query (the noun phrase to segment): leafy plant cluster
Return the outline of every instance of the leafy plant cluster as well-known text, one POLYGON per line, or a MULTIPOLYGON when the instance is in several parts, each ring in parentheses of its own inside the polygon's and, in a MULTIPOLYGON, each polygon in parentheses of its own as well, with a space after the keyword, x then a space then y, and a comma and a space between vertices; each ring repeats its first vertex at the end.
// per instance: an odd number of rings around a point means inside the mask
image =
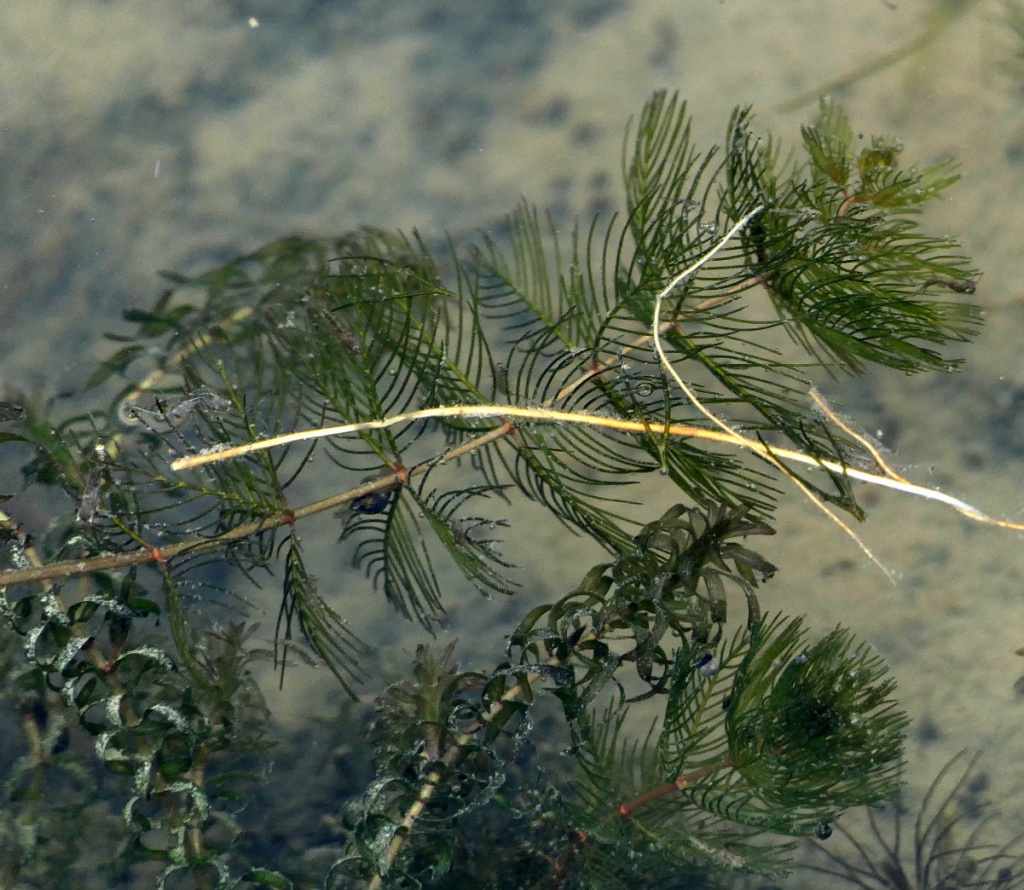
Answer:
POLYGON ((916 211, 957 179, 952 165, 904 169, 896 141, 882 138, 860 147, 840 109, 823 104, 819 125, 804 129, 802 160, 784 160, 742 109, 731 118, 724 149, 696 152, 679 99, 659 93, 642 109, 625 163, 625 213, 559 239, 556 224, 523 205, 503 234, 468 250, 431 251, 422 240, 366 229, 335 239, 287 238, 197 277, 176 276, 152 310, 125 313, 136 327, 85 388, 119 387, 108 407, 56 420, 39 405, 6 403, 0 443, 13 494, 5 499, 0 611, 19 652, 8 673, 33 743, 8 773, 7 792, 23 815, 9 826, 8 873, 30 875, 43 856, 43 814, 59 804, 43 778, 65 767, 64 734, 92 738, 95 757, 119 781, 125 837, 115 868, 156 861, 156 886, 293 887, 287 874, 245 860, 238 812, 271 754, 267 706, 251 677, 252 661, 271 655, 280 666, 310 650, 351 696, 374 687, 364 663, 368 647, 344 621, 345 603, 322 593, 305 559, 302 538, 320 516, 383 597, 401 614, 435 631, 457 576, 487 595, 513 592, 515 567, 497 540, 509 524, 500 512, 517 497, 535 502, 608 553, 569 594, 527 613, 490 669, 463 670, 453 648, 419 647, 411 675, 381 692, 370 735, 376 778, 338 813, 341 851, 323 879, 327 887, 709 886, 734 870, 782 870, 789 837, 825 833, 846 808, 888 799, 897 787, 904 724, 883 662, 843 627, 812 641, 799 620, 761 612, 760 589, 776 569, 745 540, 768 533, 778 486, 792 479, 814 500, 862 516, 843 466, 872 464, 854 436, 806 410, 807 375, 883 365, 907 372, 950 368, 941 346, 971 337, 979 317, 959 296, 974 289, 974 272, 954 242, 921 233, 916 211), (273 571, 283 581, 272 654, 256 644, 246 583, 273 571), (681 503, 654 520, 628 499, 631 485, 650 475, 676 490, 681 503), (217 461, 220 450, 300 430, 342 425, 350 435, 303 439, 217 461), (548 759, 533 722, 543 701, 556 704, 567 748, 548 759), (751 460, 714 433, 741 430, 771 460, 751 460), (800 475, 771 456, 796 451, 818 466, 800 475), (718 253, 671 290, 665 286, 717 245, 718 253), (192 455, 210 461, 178 472, 170 462, 192 455), (748 215, 746 227, 724 246, 719 236, 748 215), (646 733, 634 715, 658 713, 646 733), (676 386, 665 359, 690 390, 676 386))

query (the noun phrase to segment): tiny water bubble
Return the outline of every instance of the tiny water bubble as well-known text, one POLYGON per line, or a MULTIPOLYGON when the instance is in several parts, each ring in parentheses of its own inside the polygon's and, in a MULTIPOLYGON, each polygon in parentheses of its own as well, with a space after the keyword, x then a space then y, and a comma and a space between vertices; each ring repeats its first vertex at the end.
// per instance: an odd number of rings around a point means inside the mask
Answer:
POLYGON ((707 652, 698 660, 697 667, 697 671, 700 676, 705 678, 714 676, 717 672, 720 666, 719 660, 711 653, 707 652))

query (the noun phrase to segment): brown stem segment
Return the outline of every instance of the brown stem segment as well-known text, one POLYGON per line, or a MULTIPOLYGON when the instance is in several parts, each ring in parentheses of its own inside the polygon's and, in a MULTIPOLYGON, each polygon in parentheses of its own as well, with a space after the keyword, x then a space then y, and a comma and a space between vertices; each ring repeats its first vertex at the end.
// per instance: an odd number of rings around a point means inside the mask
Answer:
POLYGON ((716 763, 709 764, 684 775, 677 777, 674 781, 657 786, 630 801, 620 804, 617 811, 622 818, 631 819, 636 810, 672 792, 681 790, 713 772, 731 765, 731 759, 727 757, 716 763))

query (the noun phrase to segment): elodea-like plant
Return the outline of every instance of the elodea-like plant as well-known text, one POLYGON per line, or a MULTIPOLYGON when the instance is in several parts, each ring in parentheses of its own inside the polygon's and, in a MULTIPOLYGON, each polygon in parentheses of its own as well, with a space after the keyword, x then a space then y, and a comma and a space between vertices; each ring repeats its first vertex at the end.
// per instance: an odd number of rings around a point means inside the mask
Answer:
POLYGON ((784 868, 787 837, 826 833, 845 808, 890 798, 898 782, 904 720, 882 661, 843 627, 811 640, 797 619, 761 612, 760 589, 776 570, 746 539, 768 534, 778 485, 793 481, 820 509, 861 515, 852 484, 859 479, 935 498, 981 520, 974 508, 905 481, 818 397, 808 406, 809 376, 880 364, 906 372, 951 368, 942 346, 971 337, 979 314, 962 300, 976 277, 956 243, 920 232, 916 212, 957 178, 952 164, 905 169, 894 139, 859 145, 839 108, 823 104, 818 125, 804 129, 801 160, 783 160, 771 141, 752 135, 749 111, 734 113, 723 149, 694 151, 683 104, 658 93, 638 116, 625 166, 625 211, 559 238, 554 225, 523 205, 500 237, 436 258, 422 240, 367 229, 333 239, 286 238, 198 277, 178 277, 153 308, 125 313, 136 328, 84 388, 120 387, 107 407, 59 419, 37 405, 7 401, 0 440, 7 492, 1 544, 7 690, 21 704, 26 753, 8 769, 5 869, 16 880, 41 880, 95 801, 84 792, 70 804, 54 783, 63 769, 98 780, 76 739, 91 735, 109 794, 122 794, 124 839, 104 854, 123 872, 142 859, 162 863, 149 879, 162 887, 635 887, 712 885, 734 870, 784 868), (248 581, 270 571, 282 582, 274 657, 310 650, 350 696, 380 696, 368 739, 358 720, 337 726, 376 772, 362 792, 339 801, 334 861, 318 876, 267 861, 235 817, 269 749, 268 708, 249 675, 253 633, 248 581), (398 612, 432 631, 452 598, 514 591, 515 563, 529 563, 533 541, 507 557, 498 545, 514 499, 533 500, 608 553, 571 592, 527 612, 491 665, 462 669, 453 647, 418 646, 409 676, 385 689, 364 667, 367 647, 344 619, 364 598, 355 581, 318 587, 302 555, 304 535, 339 536, 370 583, 398 612), (678 492, 679 505, 654 518, 630 501, 631 484, 650 474, 678 492), (548 719, 533 718, 540 698, 557 705, 562 736, 548 719))

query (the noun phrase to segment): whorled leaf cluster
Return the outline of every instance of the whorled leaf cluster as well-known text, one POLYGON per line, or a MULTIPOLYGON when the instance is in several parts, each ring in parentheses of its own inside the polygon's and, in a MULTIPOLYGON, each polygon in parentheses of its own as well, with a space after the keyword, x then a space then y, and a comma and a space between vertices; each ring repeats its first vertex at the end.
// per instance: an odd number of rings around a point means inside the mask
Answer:
MULTIPOLYGON (((896 142, 879 140, 859 152, 842 112, 829 104, 804 135, 804 159, 783 162, 772 143, 754 136, 748 111, 733 115, 723 150, 695 151, 684 105, 658 93, 637 118, 624 166, 624 213, 561 236, 555 223, 523 205, 501 234, 470 248, 432 249, 424 240, 367 229, 332 239, 286 238, 199 276, 176 276, 153 308, 125 313, 135 328, 86 383, 84 397, 114 389, 108 407, 55 416, 62 405, 3 404, 0 439, 5 497, 0 612, 22 644, 27 684, 59 699, 108 769, 131 776, 124 813, 134 854, 163 860, 163 877, 191 873, 209 884, 287 886, 287 878, 263 869, 231 869, 233 783, 265 745, 266 710, 247 668, 257 656, 245 585, 276 571, 283 583, 272 655, 281 665, 310 647, 352 695, 365 680, 365 645, 344 620, 345 602, 323 595, 303 552, 318 515, 392 607, 433 630, 461 579, 485 593, 511 593, 530 552, 502 553, 509 503, 520 497, 543 505, 572 533, 590 536, 610 554, 567 598, 537 608, 512 634, 508 658, 492 670, 461 673, 452 654, 421 650, 415 675, 385 695, 375 737, 379 774, 350 821, 350 847, 331 879, 401 886, 452 872, 464 814, 500 804, 535 822, 503 789, 509 752, 531 734, 531 702, 544 690, 560 701, 579 771, 578 783, 544 797, 543 860, 570 875, 601 875, 607 886, 697 859, 728 866, 762 861, 748 833, 806 831, 889 790, 900 727, 880 665, 842 630, 809 645, 798 623, 762 617, 756 589, 774 568, 743 541, 767 530, 780 478, 773 467, 673 430, 714 428, 706 411, 759 442, 845 467, 857 444, 806 409, 807 376, 882 364, 907 372, 950 366, 938 347, 970 336, 979 318, 958 296, 973 289, 974 274, 956 243, 920 232, 917 209, 956 179, 950 166, 902 169, 896 142), (315 426, 364 424, 355 434, 257 452, 178 473, 171 460, 315 426), (685 378, 700 406, 673 383, 652 344, 656 296, 731 226, 758 207, 750 226, 665 298, 659 333, 669 363, 685 378), (649 525, 629 486, 653 474, 687 503, 649 525), (621 733, 629 699, 665 702, 662 719, 645 744, 621 733), (600 427, 500 416, 501 406, 571 411, 603 421, 600 427), (654 833, 656 856, 617 873, 621 851, 654 833), (746 607, 743 629, 723 630, 729 589, 746 607), (792 758, 807 743, 819 759, 813 776, 792 758), (424 409, 447 409, 431 419, 372 425, 424 409), (489 416, 459 414, 459 406, 498 406, 489 416), (857 671, 858 683, 838 683, 840 669, 857 671), (842 763, 850 782, 826 781, 842 763)), ((834 470, 802 479, 805 489, 860 516, 848 478, 834 470)))
POLYGON ((766 843, 765 833, 799 836, 821 831, 848 807, 886 800, 896 789, 905 718, 896 708, 882 661, 839 629, 810 644, 799 620, 761 617, 756 602, 757 573, 772 568, 736 540, 760 529, 736 511, 693 512, 676 507, 637 535, 632 550, 588 573, 578 588, 553 604, 530 611, 509 639, 509 659, 489 674, 458 671, 450 647, 439 656, 421 648, 412 677, 385 692, 375 726, 379 778, 358 806, 349 855, 335 864, 333 888, 354 880, 385 886, 410 886, 449 871, 452 845, 496 806, 517 824, 516 844, 529 851, 544 851, 549 863, 528 886, 618 886, 691 871, 694 862, 703 862, 706 876, 731 869, 778 869, 786 847, 766 843), (571 763, 540 783, 553 789, 538 820, 534 792, 506 779, 539 697, 557 698, 571 735, 571 763), (725 588, 745 593, 748 619, 740 631, 726 633, 725 588), (639 701, 662 702, 662 716, 646 736, 636 734, 634 713, 639 701), (417 830, 406 840, 411 815, 417 830))

